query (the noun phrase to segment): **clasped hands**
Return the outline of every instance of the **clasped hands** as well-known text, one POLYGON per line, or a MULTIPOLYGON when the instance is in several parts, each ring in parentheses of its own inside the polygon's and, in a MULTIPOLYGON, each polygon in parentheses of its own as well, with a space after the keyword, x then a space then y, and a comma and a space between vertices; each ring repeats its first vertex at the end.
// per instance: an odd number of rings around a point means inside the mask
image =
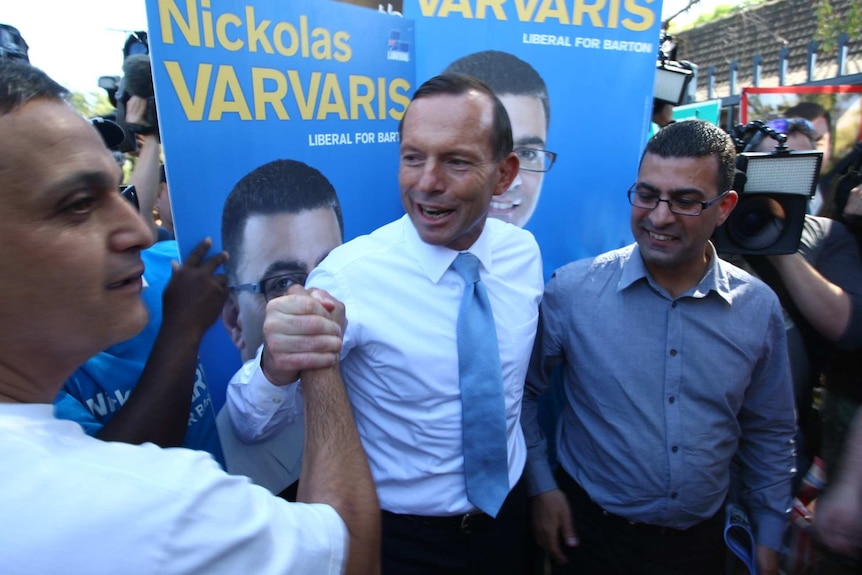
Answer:
POLYGON ((261 359, 261 367, 266 378, 275 385, 283 386, 296 381, 304 370, 329 368, 338 365, 346 319, 344 305, 325 291, 315 288, 308 290, 299 285, 293 285, 286 295, 271 300, 267 305, 263 330, 265 343, 261 359))

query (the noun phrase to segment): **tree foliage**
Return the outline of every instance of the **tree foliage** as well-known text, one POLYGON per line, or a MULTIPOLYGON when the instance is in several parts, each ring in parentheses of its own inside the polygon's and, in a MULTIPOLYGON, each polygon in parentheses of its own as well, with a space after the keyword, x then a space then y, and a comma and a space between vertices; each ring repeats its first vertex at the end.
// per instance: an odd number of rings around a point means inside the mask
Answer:
POLYGON ((70 96, 68 100, 71 106, 83 116, 87 118, 91 118, 97 116, 103 116, 113 114, 115 110, 104 91, 92 91, 88 94, 78 91, 74 91, 70 96))
POLYGON ((829 0, 818 0, 816 7, 817 26, 814 38, 820 42, 821 49, 828 54, 835 51, 838 45, 838 41, 841 34, 846 34, 851 38, 859 38, 862 33, 862 0, 851 0, 847 6, 842 9, 836 9, 829 0))

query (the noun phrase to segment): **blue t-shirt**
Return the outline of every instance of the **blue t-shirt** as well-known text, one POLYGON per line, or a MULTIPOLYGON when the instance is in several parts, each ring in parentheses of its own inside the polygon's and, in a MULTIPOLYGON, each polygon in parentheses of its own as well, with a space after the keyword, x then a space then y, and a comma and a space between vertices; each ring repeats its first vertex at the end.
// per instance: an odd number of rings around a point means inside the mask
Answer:
MULTIPOLYGON (((115 345, 91 358, 68 379, 54 401, 56 417, 78 422, 89 435, 95 435, 116 413, 126 402, 137 384, 161 327, 162 313, 162 295, 172 275, 171 261, 178 258, 178 247, 176 241, 164 241, 155 244, 141 253, 145 266, 146 286, 141 295, 149 313, 149 320, 142 332, 133 338, 115 345)), ((202 366, 198 362, 188 426, 184 443, 185 447, 210 452, 223 467, 224 461, 218 437, 212 401, 202 366)))

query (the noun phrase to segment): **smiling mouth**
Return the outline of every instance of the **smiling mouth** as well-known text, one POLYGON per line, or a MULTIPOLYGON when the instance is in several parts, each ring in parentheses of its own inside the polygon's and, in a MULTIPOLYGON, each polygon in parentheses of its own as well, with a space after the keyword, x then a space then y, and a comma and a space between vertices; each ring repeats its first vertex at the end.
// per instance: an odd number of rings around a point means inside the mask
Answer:
POLYGON ((420 210, 422 215, 430 219, 440 219, 448 215, 455 210, 441 209, 434 209, 423 206, 420 206, 420 210))
POLYGON ((510 202, 495 200, 490 201, 490 208, 495 211, 508 211, 513 210, 517 208, 521 205, 522 201, 521 199, 516 199, 510 202))
POLYGON ((660 241, 670 241, 674 239, 674 237, 650 231, 648 231, 649 236, 654 239, 660 241))

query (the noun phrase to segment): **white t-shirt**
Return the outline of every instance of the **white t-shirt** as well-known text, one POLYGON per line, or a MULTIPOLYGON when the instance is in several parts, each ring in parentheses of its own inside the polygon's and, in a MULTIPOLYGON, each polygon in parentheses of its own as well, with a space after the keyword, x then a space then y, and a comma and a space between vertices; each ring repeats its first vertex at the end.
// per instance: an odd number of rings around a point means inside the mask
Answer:
POLYGON ((90 437, 74 422, 54 419, 52 405, 0 404, 0 458, 3 476, 0 497, 0 570, 4 575, 143 574, 339 574, 343 570, 347 549, 347 528, 336 511, 326 504, 289 504, 243 477, 226 475, 207 453, 183 449, 162 449, 149 443, 139 446, 116 442, 104 442, 90 437))

